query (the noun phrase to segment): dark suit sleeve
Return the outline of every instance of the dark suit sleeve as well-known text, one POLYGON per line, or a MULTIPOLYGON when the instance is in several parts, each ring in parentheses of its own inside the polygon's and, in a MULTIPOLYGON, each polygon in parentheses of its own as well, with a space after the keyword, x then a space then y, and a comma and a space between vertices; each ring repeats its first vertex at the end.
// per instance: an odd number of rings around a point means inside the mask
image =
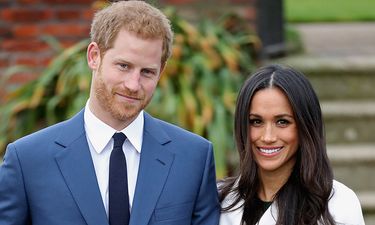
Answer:
POLYGON ((25 190, 23 175, 16 149, 11 143, 7 148, 3 163, 0 168, 0 225, 24 225, 29 224, 28 219, 28 209, 25 190))
POLYGON ((207 155, 206 160, 205 167, 199 192, 194 211, 193 216, 192 225, 217 225, 219 221, 220 209, 218 198, 218 194, 216 186, 216 178, 214 161, 212 145, 211 142, 208 147, 207 155))

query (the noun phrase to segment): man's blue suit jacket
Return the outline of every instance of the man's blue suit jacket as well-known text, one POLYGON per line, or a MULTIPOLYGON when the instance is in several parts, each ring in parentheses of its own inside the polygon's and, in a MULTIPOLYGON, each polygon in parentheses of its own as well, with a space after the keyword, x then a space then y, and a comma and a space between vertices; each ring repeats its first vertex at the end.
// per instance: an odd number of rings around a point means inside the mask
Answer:
MULTIPOLYGON (((109 225, 100 193, 84 129, 83 110, 70 120, 57 124, 20 139, 8 145, 3 164, 0 169, 0 225, 22 225, 26 224, 43 225, 109 225)), ((158 224, 163 225, 171 224, 182 225, 198 224, 205 225, 218 225, 220 207, 218 201, 212 144, 203 138, 172 125, 154 118, 145 113, 144 134, 138 175, 132 211, 131 212, 130 225, 158 224)))

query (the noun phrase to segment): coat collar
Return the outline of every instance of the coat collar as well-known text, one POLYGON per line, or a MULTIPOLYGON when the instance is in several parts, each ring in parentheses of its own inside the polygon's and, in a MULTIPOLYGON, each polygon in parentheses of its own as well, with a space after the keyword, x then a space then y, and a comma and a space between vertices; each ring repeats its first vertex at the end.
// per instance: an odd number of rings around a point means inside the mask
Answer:
POLYGON ((77 115, 63 123, 62 132, 55 142, 66 149, 60 151, 56 154, 55 159, 69 189, 80 210, 83 217, 88 225, 108 225, 108 222, 98 185, 94 168, 84 129, 83 110, 77 114, 77 115))
MULTIPOLYGON (((96 177, 95 172, 88 145, 84 127, 84 109, 71 119, 63 122, 62 132, 55 142, 66 149, 57 153, 55 159, 70 191, 88 225, 108 225, 108 221, 102 201, 96 177)), ((142 148, 138 176, 130 221, 130 225, 147 224, 150 219, 168 176, 174 158, 174 154, 167 150, 167 144, 172 141, 158 120, 153 118, 148 114, 144 112, 144 131, 142 148)))
POLYGON ((171 140, 168 135, 161 126, 157 119, 152 118, 149 114, 145 113, 144 135, 137 181, 130 221, 130 225, 147 224, 150 219, 168 176, 174 158, 174 154, 167 150, 166 146, 171 140))

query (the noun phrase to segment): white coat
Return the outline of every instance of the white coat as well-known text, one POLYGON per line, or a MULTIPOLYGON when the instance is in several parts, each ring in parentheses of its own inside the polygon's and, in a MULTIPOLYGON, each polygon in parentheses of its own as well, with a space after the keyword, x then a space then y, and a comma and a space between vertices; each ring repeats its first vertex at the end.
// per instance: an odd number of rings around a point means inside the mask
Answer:
MULTIPOLYGON (((359 200, 355 193, 349 188, 340 182, 333 180, 333 191, 330 199, 328 205, 330 212, 337 224, 352 225, 365 225, 361 207, 359 200)), ((237 207, 242 205, 243 201, 240 201, 235 208, 236 210, 228 212, 222 212, 219 225, 240 225, 243 213, 243 207, 237 207)), ((274 202, 266 211, 261 218, 258 225, 272 225, 276 224, 277 216, 278 216, 277 207, 274 202)), ((226 197, 222 203, 222 207, 228 206, 233 200, 234 195, 232 193, 226 197)))

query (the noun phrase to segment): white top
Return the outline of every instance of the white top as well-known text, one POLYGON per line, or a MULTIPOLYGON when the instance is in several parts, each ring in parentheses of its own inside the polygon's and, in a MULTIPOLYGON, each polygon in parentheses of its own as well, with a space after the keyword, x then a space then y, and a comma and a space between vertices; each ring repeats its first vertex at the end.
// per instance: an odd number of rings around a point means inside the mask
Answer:
MULTIPOLYGON (((343 184, 339 182, 334 180, 333 183, 333 190, 332 196, 328 203, 329 210, 337 224, 352 225, 365 225, 364 220, 360 203, 358 198, 353 191, 343 184)), ((239 209, 229 212, 222 212, 220 219, 220 225, 240 225, 240 223, 242 218, 243 208, 234 207, 239 209)), ((258 224, 261 225, 272 225, 276 224, 277 216, 277 206, 273 203, 266 211, 261 218, 258 224)), ((228 206, 233 200, 234 194, 231 194, 226 197, 222 203, 222 207, 228 206)), ((244 202, 242 201, 237 204, 238 207, 244 202)))
POLYGON ((99 187, 104 206, 108 216, 108 200, 109 164, 110 154, 113 148, 113 141, 112 137, 114 133, 121 132, 125 134, 127 138, 123 145, 123 150, 126 157, 128 180, 129 202, 131 210, 133 201, 137 177, 143 138, 143 130, 144 120, 143 111, 141 111, 136 119, 124 129, 121 131, 117 131, 97 118, 90 110, 87 102, 85 107, 84 116, 84 122, 87 139, 94 166, 99 187))

